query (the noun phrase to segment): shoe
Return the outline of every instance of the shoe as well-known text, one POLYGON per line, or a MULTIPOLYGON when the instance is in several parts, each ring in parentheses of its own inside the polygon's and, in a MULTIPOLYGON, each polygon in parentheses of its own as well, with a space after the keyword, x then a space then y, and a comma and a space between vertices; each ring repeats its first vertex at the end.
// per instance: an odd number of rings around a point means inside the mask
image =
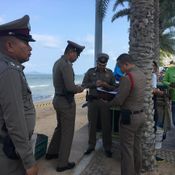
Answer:
POLYGON ((156 157, 156 161, 163 161, 164 159, 160 157, 156 156, 155 159, 156 157))
POLYGON ((45 158, 46 160, 57 159, 58 158, 58 154, 46 154, 45 158))
POLYGON ((109 150, 105 150, 105 153, 106 157, 111 158, 112 156, 112 152, 109 150))
POLYGON ((166 138, 166 132, 164 132, 163 135, 163 140, 167 139, 166 138))
POLYGON ((56 170, 58 172, 63 172, 63 171, 71 169, 75 167, 75 163, 73 162, 68 162, 67 166, 63 167, 57 167, 56 170))
POLYGON ((84 155, 88 155, 92 153, 94 150, 94 148, 88 148, 84 154, 84 155))

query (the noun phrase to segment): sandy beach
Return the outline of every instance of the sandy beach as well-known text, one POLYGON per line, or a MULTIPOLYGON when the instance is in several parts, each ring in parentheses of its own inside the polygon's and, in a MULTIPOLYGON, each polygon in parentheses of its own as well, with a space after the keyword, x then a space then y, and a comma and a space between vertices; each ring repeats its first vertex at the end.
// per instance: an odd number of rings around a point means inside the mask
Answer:
MULTIPOLYGON (((56 116, 55 111, 52 104, 52 100, 48 100, 44 101, 35 103, 36 113, 36 123, 35 132, 40 133, 46 134, 49 138, 49 140, 50 140, 57 122, 56 121, 56 116)), ((82 93, 75 95, 76 105, 76 118, 75 131, 76 131, 82 127, 87 123, 87 109, 86 107, 84 108, 81 107, 85 101, 85 92, 82 92, 82 93)))
MULTIPOLYGON (((80 131, 78 136, 74 136, 73 150, 74 148, 78 146, 79 152, 74 151, 71 155, 71 158, 72 156, 74 160, 76 156, 82 157, 83 152, 87 146, 88 133, 87 126, 85 126, 87 123, 87 107, 83 108, 82 109, 82 104, 84 104, 85 100, 85 92, 78 94, 75 96, 76 102, 76 117, 75 132, 76 132, 80 131), (86 127, 84 131, 85 135, 81 135, 81 129, 83 128, 86 127), (81 137, 84 137, 85 143, 81 144, 81 137)), ((36 123, 35 132, 44 134, 48 136, 50 141, 52 135, 55 127, 56 125, 56 117, 55 112, 52 105, 52 101, 51 100, 48 100, 44 101, 35 103, 37 117, 36 119, 36 123)), ((175 175, 175 164, 164 161, 160 162, 157 162, 157 168, 156 168, 154 173, 144 173, 144 175, 175 175)), ((38 161, 38 166, 39 164, 40 171, 39 175, 53 175, 57 174, 54 167, 55 165, 56 167, 55 162, 52 166, 53 163, 46 161, 42 159, 38 161)), ((61 174, 69 175, 73 175, 74 174, 71 170, 61 174)), ((118 169, 120 169, 120 160, 117 160, 118 164, 118 169)), ((79 174, 74 173, 77 175, 79 174)))

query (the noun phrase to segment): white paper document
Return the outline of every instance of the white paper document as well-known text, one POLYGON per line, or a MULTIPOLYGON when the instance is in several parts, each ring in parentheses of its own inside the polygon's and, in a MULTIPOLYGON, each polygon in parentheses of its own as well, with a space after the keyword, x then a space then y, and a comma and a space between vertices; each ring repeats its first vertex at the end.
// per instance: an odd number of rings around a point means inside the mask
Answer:
POLYGON ((97 87, 97 91, 99 91, 111 94, 115 95, 119 92, 115 91, 109 91, 105 90, 100 87, 97 87))

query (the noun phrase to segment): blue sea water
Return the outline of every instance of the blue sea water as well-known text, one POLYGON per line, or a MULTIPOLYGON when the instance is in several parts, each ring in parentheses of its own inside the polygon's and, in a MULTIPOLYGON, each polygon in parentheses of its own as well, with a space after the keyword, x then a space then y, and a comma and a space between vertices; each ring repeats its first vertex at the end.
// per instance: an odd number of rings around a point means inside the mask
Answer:
MULTIPOLYGON (((34 102, 41 101, 49 99, 52 99, 54 94, 54 89, 52 79, 52 75, 50 74, 26 74, 26 78, 28 82, 30 88, 32 92, 32 95, 34 102)), ((80 84, 82 83, 83 75, 75 75, 75 84, 80 84)))

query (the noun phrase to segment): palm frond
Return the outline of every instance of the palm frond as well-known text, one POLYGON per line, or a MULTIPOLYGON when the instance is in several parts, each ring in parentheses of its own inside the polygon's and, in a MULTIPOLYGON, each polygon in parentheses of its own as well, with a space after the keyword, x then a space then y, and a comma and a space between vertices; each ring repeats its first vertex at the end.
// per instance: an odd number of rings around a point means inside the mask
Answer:
POLYGON ((165 21, 162 27, 163 31, 165 31, 165 30, 170 28, 175 27, 175 17, 171 18, 165 21))
POLYGON ((126 8, 126 9, 121 10, 114 14, 111 21, 114 22, 117 18, 121 17, 128 16, 128 21, 130 18, 129 19, 130 15, 130 8, 126 8))
POLYGON ((101 0, 99 3, 98 7, 98 11, 99 15, 103 20, 105 16, 107 11, 108 5, 110 1, 111 0, 101 0))
POLYGON ((119 5, 122 5, 124 8, 124 2, 130 2, 132 0, 116 0, 116 2, 115 2, 113 7, 113 11, 117 11, 116 10, 119 5))
POLYGON ((175 18, 173 18, 175 15, 175 9, 174 11, 175 7, 175 1, 169 0, 160 0, 160 26, 162 29, 165 25, 166 26, 168 20, 169 22, 172 18, 172 20, 175 18))
POLYGON ((174 38, 175 40, 175 31, 168 31, 170 32, 166 32, 161 35, 161 37, 165 38, 170 39, 174 38))
POLYGON ((169 32, 170 33, 162 34, 160 37, 160 49, 165 52, 171 54, 175 54, 175 33, 169 32))
POLYGON ((169 53, 170 52, 163 51, 161 48, 160 51, 160 61, 159 59, 160 65, 163 65, 163 61, 165 58, 172 57, 174 55, 169 53))

